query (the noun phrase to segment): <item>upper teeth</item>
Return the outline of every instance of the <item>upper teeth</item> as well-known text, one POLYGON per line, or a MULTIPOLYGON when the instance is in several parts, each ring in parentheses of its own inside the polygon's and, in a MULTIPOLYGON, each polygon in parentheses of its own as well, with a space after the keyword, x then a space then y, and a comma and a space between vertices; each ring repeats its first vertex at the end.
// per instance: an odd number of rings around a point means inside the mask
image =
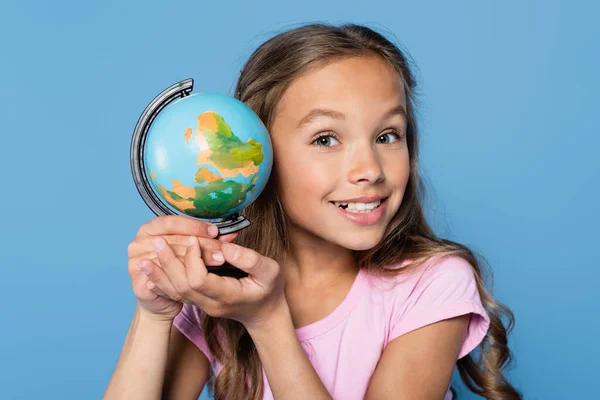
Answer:
POLYGON ((381 203, 381 199, 376 201, 368 203, 352 202, 334 202, 334 203, 337 207, 342 206, 347 206, 347 210, 348 209, 352 211, 360 211, 371 210, 378 207, 381 203))

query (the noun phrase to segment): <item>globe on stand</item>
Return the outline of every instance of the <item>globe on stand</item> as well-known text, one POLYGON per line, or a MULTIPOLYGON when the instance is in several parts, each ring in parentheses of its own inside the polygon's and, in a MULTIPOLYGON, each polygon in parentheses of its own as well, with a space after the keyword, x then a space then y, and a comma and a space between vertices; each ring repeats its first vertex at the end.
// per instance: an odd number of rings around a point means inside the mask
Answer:
MULTIPOLYGON (((149 208, 158 216, 181 215, 214 223, 219 229, 220 235, 236 232, 250 225, 250 221, 239 214, 258 197, 266 186, 272 169, 273 159, 272 145, 268 131, 260 119, 251 108, 233 97, 220 94, 208 93, 191 94, 193 87, 193 79, 186 79, 164 90, 148 105, 141 115, 134 130, 130 152, 132 173, 137 190, 149 208)), ((227 263, 217 267, 207 267, 210 272, 224 276, 243 277, 246 273, 227 263)))

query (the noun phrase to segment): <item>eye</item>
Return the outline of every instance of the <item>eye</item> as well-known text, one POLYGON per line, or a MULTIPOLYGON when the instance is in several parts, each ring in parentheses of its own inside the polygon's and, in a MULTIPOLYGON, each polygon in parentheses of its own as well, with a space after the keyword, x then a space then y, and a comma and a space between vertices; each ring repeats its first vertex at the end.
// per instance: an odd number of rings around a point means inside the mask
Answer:
POLYGON ((376 142, 380 144, 389 144, 393 143, 402 139, 401 135, 398 132, 394 131, 390 131, 381 135, 377 138, 376 142))
POLYGON ((334 145, 339 144, 339 142, 335 137, 334 135, 330 134, 325 134, 318 136, 312 143, 319 147, 331 147, 334 145))

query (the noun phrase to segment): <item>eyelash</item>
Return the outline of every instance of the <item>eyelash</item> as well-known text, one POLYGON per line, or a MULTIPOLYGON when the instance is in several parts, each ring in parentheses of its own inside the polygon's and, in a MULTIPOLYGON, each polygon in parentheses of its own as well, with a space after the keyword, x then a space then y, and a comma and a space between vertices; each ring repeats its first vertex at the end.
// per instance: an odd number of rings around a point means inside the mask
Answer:
MULTIPOLYGON (((327 132, 329 133, 323 133, 318 135, 318 136, 310 143, 315 145, 318 147, 333 147, 331 146, 326 146, 316 143, 319 139, 326 137, 331 137, 339 141, 337 135, 332 132, 327 132)), ((383 133, 376 138, 378 139, 385 135, 391 134, 395 135, 398 141, 400 141, 404 139, 404 135, 403 135, 399 132, 395 130, 391 130, 383 133)))

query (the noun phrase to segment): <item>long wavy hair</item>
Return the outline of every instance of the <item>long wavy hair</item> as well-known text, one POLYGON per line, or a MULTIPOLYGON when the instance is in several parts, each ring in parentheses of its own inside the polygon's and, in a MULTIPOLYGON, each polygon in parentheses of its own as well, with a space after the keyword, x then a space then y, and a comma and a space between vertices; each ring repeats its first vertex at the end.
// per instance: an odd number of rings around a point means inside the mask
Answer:
MULTIPOLYGON (((360 268, 381 274, 399 274, 424 262, 434 256, 454 255, 464 258, 473 268, 482 302, 490 317, 490 328, 478 350, 458 360, 457 364, 462 380, 472 392, 489 399, 521 399, 521 395, 507 380, 503 373, 511 361, 511 354, 507 344, 507 336, 514 326, 514 316, 508 308, 494 299, 485 286, 487 281, 475 254, 463 245, 437 237, 426 220, 423 210, 424 189, 419 170, 417 119, 415 115, 416 83, 407 57, 400 49, 380 33, 368 27, 351 24, 335 26, 320 23, 297 27, 274 36, 258 47, 249 58, 242 70, 235 89, 235 96, 254 110, 269 130, 272 125, 277 105, 289 84, 310 68, 347 57, 366 56, 378 56, 394 69, 403 83, 407 99, 408 128, 407 143, 410 156, 410 175, 401 206, 387 228, 382 241, 375 247, 366 251, 356 251, 355 256, 360 268), (388 268, 406 261, 409 266, 399 269, 388 268)), ((263 396, 264 386, 261 361, 251 338, 243 325, 235 320, 211 317, 203 313, 202 324, 209 350, 223 366, 217 377, 211 370, 209 388, 216 400, 260 400, 263 396)), ((286 226, 286 215, 277 197, 277 171, 274 170, 263 194, 243 212, 254 223, 241 232, 236 241, 240 245, 256 250, 261 254, 276 260, 284 256, 289 244, 286 226)))

